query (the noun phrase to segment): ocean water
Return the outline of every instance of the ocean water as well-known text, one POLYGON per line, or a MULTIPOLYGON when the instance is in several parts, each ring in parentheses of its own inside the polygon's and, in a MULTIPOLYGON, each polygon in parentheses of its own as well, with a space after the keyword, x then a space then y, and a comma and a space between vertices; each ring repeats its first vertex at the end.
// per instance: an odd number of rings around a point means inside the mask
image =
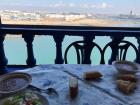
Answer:
MULTIPOLYGON (((37 64, 54 64, 55 59, 56 55, 55 43, 52 36, 36 36, 33 43, 34 54, 37 61, 37 64)), ((26 64, 27 54, 26 47, 26 43, 25 43, 23 38, 6 38, 4 42, 5 54, 8 59, 8 64, 26 64)), ((78 40, 82 40, 84 38, 80 37, 72 36, 68 36, 66 37, 65 37, 62 45, 63 54, 64 56, 64 52, 67 46, 71 43, 78 40)), ((95 42, 103 48, 107 43, 111 41, 110 37, 103 36, 105 37, 96 37, 94 41, 95 42)), ((92 51, 95 53, 92 53, 91 58, 93 64, 99 64, 100 62, 99 63, 100 59, 99 52, 96 48, 92 51)), ((76 57, 75 50, 72 48, 68 54, 68 59, 69 63, 74 64, 76 64, 76 57)), ((135 54, 134 50, 130 50, 133 48, 130 48, 127 55, 127 59, 130 60, 134 60, 136 55, 135 54)), ((123 40, 127 40, 131 42, 137 46, 138 46, 137 41, 135 38, 129 37, 127 37, 123 40)), ((111 49, 109 47, 105 54, 105 58, 106 64, 111 54, 111 49)))

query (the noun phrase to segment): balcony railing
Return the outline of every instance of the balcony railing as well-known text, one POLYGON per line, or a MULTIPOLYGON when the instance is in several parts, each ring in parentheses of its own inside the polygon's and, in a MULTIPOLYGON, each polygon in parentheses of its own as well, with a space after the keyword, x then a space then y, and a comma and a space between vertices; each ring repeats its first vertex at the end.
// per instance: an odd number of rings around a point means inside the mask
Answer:
MULTIPOLYGON (((8 64, 8 60, 5 55, 3 43, 5 38, 6 34, 15 35, 16 34, 22 35, 27 45, 27 60, 26 62, 28 67, 32 67, 36 65, 36 60, 34 56, 33 46, 33 42, 35 35, 48 35, 53 36, 54 40, 56 44, 56 54, 55 63, 58 64, 62 64, 64 63, 64 59, 62 53, 62 43, 65 36, 80 36, 84 38, 84 46, 85 46, 82 63, 86 64, 90 64, 92 62, 90 59, 91 50, 89 47, 94 40, 95 38, 95 36, 107 36, 111 37, 112 41, 111 46, 112 50, 112 54, 110 58, 109 63, 110 64, 117 58, 118 54, 119 47, 118 46, 120 42, 125 38, 123 37, 136 37, 137 41, 139 45, 137 49, 136 47, 137 52, 137 56, 135 61, 138 63, 140 63, 140 28, 129 27, 104 27, 84 26, 60 26, 40 25, 25 25, 5 24, 0 24, 0 72, 3 73, 5 72, 7 64, 8 64)), ((105 63, 103 58, 101 61, 101 63, 105 63)), ((121 49, 125 48, 127 47, 127 43, 126 46, 122 47, 121 49)), ((104 49, 100 49, 103 51, 104 51, 104 49)), ((103 53, 100 54, 103 55, 103 53)))

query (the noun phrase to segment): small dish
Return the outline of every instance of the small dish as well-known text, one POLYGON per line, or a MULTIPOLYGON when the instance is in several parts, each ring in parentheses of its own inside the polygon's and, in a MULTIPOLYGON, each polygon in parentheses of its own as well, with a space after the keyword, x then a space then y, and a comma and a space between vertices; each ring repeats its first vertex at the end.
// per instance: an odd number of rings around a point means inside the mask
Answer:
POLYGON ((4 75, 0 77, 0 93, 3 94, 12 94, 23 90, 28 87, 28 86, 31 82, 31 80, 32 80, 30 75, 26 73, 23 73, 16 72, 12 73, 9 73, 4 75))
POLYGON ((134 63, 130 61, 118 60, 120 61, 115 61, 112 63, 115 68, 116 68, 119 73, 124 74, 134 74, 138 72, 138 66, 134 63))

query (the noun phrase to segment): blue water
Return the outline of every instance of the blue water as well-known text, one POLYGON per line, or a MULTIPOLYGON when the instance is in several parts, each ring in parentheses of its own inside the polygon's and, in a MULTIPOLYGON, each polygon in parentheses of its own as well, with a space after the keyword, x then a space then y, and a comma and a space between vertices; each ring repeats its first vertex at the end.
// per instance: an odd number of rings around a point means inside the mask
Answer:
MULTIPOLYGON (((40 37, 36 36, 33 43, 34 54, 36 59, 37 59, 37 64, 46 64, 50 63, 53 64, 55 60, 56 54, 55 55, 56 50, 55 47, 55 43, 53 39, 53 37, 49 36, 42 36, 40 37)), ((6 38, 6 40, 4 42, 5 53, 7 58, 8 58, 8 64, 26 64, 27 54, 26 47, 26 43, 25 43, 23 38, 6 38)), ((63 42, 63 46, 64 45, 62 49, 63 49, 63 54, 65 49, 71 42, 82 39, 82 37, 78 38, 80 37, 66 37, 63 42)))
MULTIPOLYGON (((55 43, 52 36, 36 36, 33 43, 34 47, 34 53, 35 57, 37 60, 37 64, 54 64, 55 59, 56 55, 55 43)), ((6 38, 6 40, 4 42, 5 53, 7 58, 8 58, 8 64, 26 64, 27 54, 26 47, 26 43, 25 43, 23 38, 6 38)), ((62 50, 63 48, 63 54, 64 56, 64 52, 67 46, 71 43, 78 40, 82 40, 83 39, 82 37, 68 36, 64 39, 62 46, 63 44, 62 50)), ((105 37, 96 37, 94 41, 103 48, 105 45, 106 44, 111 41, 110 37, 103 36, 105 37)), ((94 52, 91 57, 93 63, 95 64, 99 64, 100 57, 99 55, 99 51, 96 49, 95 48, 94 52)), ((68 54, 68 59, 69 63, 76 63, 76 58, 74 49, 71 49, 69 53, 68 54)), ((127 58, 129 60, 134 60, 135 58, 135 54, 133 50, 130 50, 133 48, 130 48, 129 51, 127 58)), ((128 37, 124 39, 127 40, 131 42, 137 46, 138 46, 136 38, 128 37)), ((111 49, 108 49, 105 55, 106 60, 106 64, 107 62, 110 57, 111 53, 111 49)))

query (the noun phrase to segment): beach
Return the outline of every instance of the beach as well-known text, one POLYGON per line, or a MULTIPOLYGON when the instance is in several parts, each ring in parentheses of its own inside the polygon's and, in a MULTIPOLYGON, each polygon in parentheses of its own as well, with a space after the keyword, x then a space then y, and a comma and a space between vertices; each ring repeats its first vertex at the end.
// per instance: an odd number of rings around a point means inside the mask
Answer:
POLYGON ((106 19, 102 19, 90 18, 92 19, 88 18, 78 19, 66 21, 66 20, 59 19, 51 18, 53 19, 47 18, 46 19, 36 20, 13 20, 9 19, 11 20, 2 19, 2 23, 5 24, 25 24, 40 25, 77 25, 92 26, 115 26, 121 24, 125 24, 128 22, 124 22, 115 20, 106 19))

